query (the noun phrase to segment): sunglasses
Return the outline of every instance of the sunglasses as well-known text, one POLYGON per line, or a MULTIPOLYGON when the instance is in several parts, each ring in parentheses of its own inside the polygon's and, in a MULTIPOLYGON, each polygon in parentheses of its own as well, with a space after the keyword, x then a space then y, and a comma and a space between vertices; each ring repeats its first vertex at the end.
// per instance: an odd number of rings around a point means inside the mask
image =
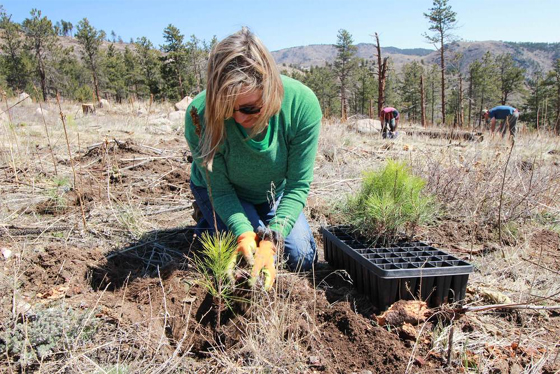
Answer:
POLYGON ((234 112, 238 111, 243 114, 248 115, 257 114, 261 112, 262 106, 259 107, 255 106, 243 106, 238 109, 234 109, 234 112))

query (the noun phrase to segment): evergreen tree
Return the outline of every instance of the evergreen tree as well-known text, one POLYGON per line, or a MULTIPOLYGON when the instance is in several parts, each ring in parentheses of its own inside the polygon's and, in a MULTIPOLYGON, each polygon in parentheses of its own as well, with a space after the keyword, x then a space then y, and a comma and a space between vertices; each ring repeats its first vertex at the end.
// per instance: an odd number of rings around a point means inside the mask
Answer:
POLYGON ((552 90, 551 95, 553 103, 551 103, 555 109, 555 114, 554 127, 556 135, 560 135, 560 59, 556 59, 555 63, 552 70, 548 72, 546 80, 547 86, 552 90))
POLYGON ((114 96, 116 102, 121 103, 127 96, 127 69, 125 63, 125 59, 122 53, 115 49, 114 43, 109 45, 104 61, 104 74, 106 78, 106 86, 109 93, 114 96))
POLYGON ((160 70, 161 72, 161 63, 159 59, 159 53, 154 48, 153 44, 145 37, 140 37, 135 43, 136 49, 136 53, 140 75, 140 87, 138 87, 140 90, 139 94, 152 95, 159 97, 162 84, 160 70))
POLYGON ((52 22, 46 17, 42 17, 41 11, 33 8, 30 13, 31 17, 24 20, 22 25, 26 38, 26 48, 32 52, 34 56, 34 66, 40 81, 43 100, 46 101, 48 96, 47 87, 47 76, 46 71, 49 58, 49 53, 55 49, 56 45, 56 37, 52 26, 52 22))
POLYGON ((167 88, 167 94, 174 99, 181 100, 185 95, 185 91, 184 84, 186 76, 187 49, 184 43, 184 37, 176 27, 170 24, 164 29, 164 39, 166 43, 161 46, 161 50, 165 53, 164 62, 162 66, 162 76, 167 88))
POLYGON ((420 80, 423 73, 423 68, 421 64, 414 60, 413 62, 405 64, 402 71, 403 79, 399 88, 401 99, 401 113, 408 113, 408 118, 414 122, 419 122, 421 113, 421 103, 420 80))
POLYGON ((21 26, 11 21, 11 16, 8 16, 0 4, 0 30, 2 30, 0 37, 2 44, 0 48, 2 55, 0 55, 0 68, 1 74, 5 77, 8 87, 15 91, 24 91, 29 81, 28 77, 31 70, 31 62, 29 57, 23 47, 23 40, 21 37, 21 26))
POLYGON ((520 90, 524 81, 524 69, 515 65, 511 54, 502 54, 496 57, 496 63, 498 67, 501 98, 502 105, 506 104, 510 95, 520 90))
POLYGON ((82 47, 82 58, 85 63, 91 72, 93 80, 95 96, 97 101, 100 101, 99 88, 99 63, 98 61, 100 52, 100 48, 105 38, 105 32, 101 30, 97 31, 89 22, 87 18, 85 18, 78 22, 76 37, 82 47))
POLYGON ((326 117, 338 110, 338 101, 334 99, 338 96, 337 77, 331 66, 328 65, 324 67, 312 67, 308 73, 306 74, 303 82, 310 88, 311 88, 318 98, 323 113, 326 117))
POLYGON ((125 85, 127 92, 131 93, 136 97, 138 96, 139 86, 141 79, 141 75, 139 67, 138 60, 136 56, 131 50, 128 46, 126 46, 123 55, 123 59, 125 70, 124 81, 125 79, 125 85))
POLYGON ((93 92, 89 86, 91 79, 91 75, 87 68, 79 62, 74 51, 74 47, 57 48, 52 51, 52 60, 48 67, 48 85, 63 97, 81 101, 91 101, 93 98, 93 92))
POLYGON ((61 25, 61 35, 64 36, 68 36, 72 37, 73 25, 71 22, 68 22, 64 20, 62 20, 60 21, 61 25))
POLYGON ((348 101, 347 98, 347 87, 348 81, 356 64, 354 58, 357 51, 357 47, 353 45, 353 39, 350 33, 346 30, 340 29, 337 36, 337 44, 335 44, 337 51, 337 56, 334 63, 334 67, 338 77, 340 88, 340 92, 342 115, 342 119, 344 122, 347 118, 348 101))
POLYGON ((544 105, 548 100, 548 88, 545 81, 543 72, 540 69, 535 71, 527 81, 530 94, 523 109, 521 118, 530 125, 534 125, 535 128, 539 129, 543 123, 544 105))
POLYGON ((369 115, 374 115, 369 111, 371 110, 370 105, 376 97, 377 82, 375 78, 374 63, 365 59, 361 59, 358 63, 353 83, 354 112, 369 115))
POLYGON ((201 91, 205 84, 205 78, 204 74, 207 61, 208 52, 208 48, 205 42, 200 40, 193 34, 187 43, 188 57, 190 62, 189 71, 190 85, 192 93, 197 93, 201 91))
POLYGON ((424 13, 424 16, 429 19, 430 25, 429 30, 435 33, 432 35, 424 34, 424 37, 436 47, 440 54, 441 74, 441 91, 442 121, 444 125, 446 122, 446 111, 445 88, 445 43, 452 39, 451 31, 456 28, 457 23, 456 14, 448 4, 448 0, 433 0, 433 8, 429 8, 429 13, 424 13))
POLYGON ((438 94, 441 89, 440 85, 441 81, 439 76, 440 70, 439 66, 437 64, 433 64, 427 69, 426 78, 426 100, 427 116, 432 126, 435 122, 436 107, 439 103, 438 94))

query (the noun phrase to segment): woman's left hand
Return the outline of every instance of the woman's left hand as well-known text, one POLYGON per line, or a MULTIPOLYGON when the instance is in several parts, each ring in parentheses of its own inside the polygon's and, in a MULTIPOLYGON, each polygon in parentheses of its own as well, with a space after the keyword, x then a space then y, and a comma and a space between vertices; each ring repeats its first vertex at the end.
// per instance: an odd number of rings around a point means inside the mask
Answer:
POLYGON ((275 280, 276 272, 274 261, 274 256, 276 252, 276 248, 273 242, 269 240, 261 240, 254 255, 254 264, 251 273, 250 285, 254 285, 262 271, 265 277, 264 288, 268 291, 272 286, 275 280))

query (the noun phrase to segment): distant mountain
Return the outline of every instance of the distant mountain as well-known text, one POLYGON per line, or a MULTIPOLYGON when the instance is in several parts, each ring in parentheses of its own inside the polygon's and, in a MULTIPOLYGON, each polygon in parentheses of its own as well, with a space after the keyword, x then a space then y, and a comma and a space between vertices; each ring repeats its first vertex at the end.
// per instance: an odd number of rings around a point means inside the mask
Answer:
MULTIPOLYGON (((526 69, 528 75, 539 69, 545 72, 551 70, 555 60, 560 58, 560 43, 519 43, 496 41, 482 41, 472 42, 458 41, 447 45, 446 55, 450 57, 458 53, 463 53, 463 60, 461 64, 461 71, 466 72, 470 63, 481 58, 488 51, 495 55, 510 53, 518 64, 526 69)), ((337 51, 334 45, 323 44, 325 45, 313 45, 288 48, 272 52, 277 64, 287 66, 292 65, 303 68, 314 66, 323 66, 327 63, 333 63, 336 57, 337 51)), ((396 69, 399 70, 404 64, 414 61, 422 61, 427 64, 436 63, 439 58, 439 53, 434 50, 422 48, 406 49, 401 49, 393 47, 381 47, 382 57, 390 57, 396 69)), ((361 58, 368 59, 376 59, 376 46, 371 43, 361 43, 356 45, 358 49, 356 55, 361 58)))

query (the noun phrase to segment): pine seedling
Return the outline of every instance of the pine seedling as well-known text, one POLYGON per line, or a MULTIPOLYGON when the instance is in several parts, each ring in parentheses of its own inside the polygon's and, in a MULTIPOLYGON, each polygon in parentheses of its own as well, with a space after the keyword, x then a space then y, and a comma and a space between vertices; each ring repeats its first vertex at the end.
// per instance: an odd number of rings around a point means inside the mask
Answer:
POLYGON ((423 179, 412 174, 411 170, 405 163, 389 160, 385 168, 376 172, 366 172, 360 189, 357 194, 349 197, 346 205, 343 209, 346 215, 347 223, 355 227, 358 232, 366 237, 379 239, 386 244, 396 240, 398 233, 415 227, 419 224, 428 222, 434 217, 435 207, 431 197, 422 193, 425 183, 423 179))
POLYGON ((215 299, 218 305, 218 327, 220 324, 220 314, 226 308, 232 309, 232 302, 235 299, 233 293, 234 287, 234 283, 230 275, 229 265, 236 251, 236 240, 232 233, 228 232, 219 232, 212 234, 204 232, 200 239, 202 246, 202 251, 194 259, 195 264, 202 277, 202 282, 206 289, 215 299))

